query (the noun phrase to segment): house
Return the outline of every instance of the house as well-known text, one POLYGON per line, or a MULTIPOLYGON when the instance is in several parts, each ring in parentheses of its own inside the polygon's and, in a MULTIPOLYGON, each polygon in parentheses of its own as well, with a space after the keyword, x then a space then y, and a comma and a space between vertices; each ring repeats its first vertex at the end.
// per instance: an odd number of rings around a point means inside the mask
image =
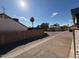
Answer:
POLYGON ((1 13, 0 16, 0 32, 15 31, 22 31, 27 30, 27 27, 20 23, 18 19, 14 18, 11 17, 4 13, 1 13))
POLYGON ((79 57, 79 7, 72 9, 71 12, 73 20, 73 24, 74 23, 72 28, 73 30, 73 37, 74 49, 74 55, 76 58, 79 57))
POLYGON ((73 22, 75 27, 79 28, 79 7, 77 8, 75 8, 71 10, 72 18, 73 18, 73 22))
POLYGON ((55 25, 50 25, 50 31, 60 31, 61 29, 61 28, 57 23, 55 27, 55 25))

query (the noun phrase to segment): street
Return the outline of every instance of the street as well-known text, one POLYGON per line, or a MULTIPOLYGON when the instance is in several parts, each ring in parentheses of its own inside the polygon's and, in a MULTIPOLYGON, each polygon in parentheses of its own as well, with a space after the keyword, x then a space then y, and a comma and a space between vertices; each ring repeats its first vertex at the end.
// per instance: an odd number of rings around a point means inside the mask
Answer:
POLYGON ((72 32, 68 32, 67 31, 63 32, 45 32, 49 34, 49 37, 43 38, 43 39, 32 42, 25 45, 20 46, 7 53, 4 55, 2 55, 2 58, 7 58, 5 57, 12 58, 10 57, 17 58, 64 58, 65 56, 65 58, 69 57, 70 52, 71 48, 72 40, 73 36, 72 38, 72 32))

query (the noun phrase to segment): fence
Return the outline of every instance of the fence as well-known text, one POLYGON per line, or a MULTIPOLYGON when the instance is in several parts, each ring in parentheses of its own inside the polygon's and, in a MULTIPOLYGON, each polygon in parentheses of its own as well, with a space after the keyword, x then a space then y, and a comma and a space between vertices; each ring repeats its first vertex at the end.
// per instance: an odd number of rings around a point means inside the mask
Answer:
POLYGON ((0 45, 9 43, 18 41, 19 40, 27 39, 28 38, 32 37, 39 36, 44 34, 44 32, 41 28, 40 30, 30 30, 24 31, 12 32, 0 32, 0 45))

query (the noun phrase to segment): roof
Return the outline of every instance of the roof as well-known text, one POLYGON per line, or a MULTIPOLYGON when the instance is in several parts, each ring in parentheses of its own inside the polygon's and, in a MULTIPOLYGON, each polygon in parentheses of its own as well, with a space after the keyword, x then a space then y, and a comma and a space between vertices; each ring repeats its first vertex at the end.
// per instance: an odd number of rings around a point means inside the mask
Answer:
POLYGON ((72 9, 71 8, 71 13, 74 15, 78 13, 79 13, 79 7, 76 8, 72 9))
POLYGON ((5 15, 4 16, 9 18, 4 18, 0 17, 0 32, 3 31, 20 31, 27 30, 27 26, 25 26, 19 22, 14 20, 12 20, 14 19, 6 14, 2 13, 1 12, 0 16, 3 15, 1 16, 5 15))
POLYGON ((13 19, 11 17, 4 13, 0 13, 0 15, 3 15, 11 19, 13 19))
POLYGON ((3 15, 15 21, 22 25, 22 26, 26 27, 28 27, 23 24, 17 21, 16 20, 20 20, 17 18, 13 18, 4 13, 0 13, 0 15, 3 15), (13 19, 17 19, 15 20, 13 19))

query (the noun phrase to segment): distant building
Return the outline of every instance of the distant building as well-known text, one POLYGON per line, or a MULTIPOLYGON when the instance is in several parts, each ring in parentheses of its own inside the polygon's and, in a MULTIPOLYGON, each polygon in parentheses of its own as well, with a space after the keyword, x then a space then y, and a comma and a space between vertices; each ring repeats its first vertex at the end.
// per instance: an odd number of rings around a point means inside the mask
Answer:
POLYGON ((50 25, 50 31, 60 31, 61 29, 62 28, 58 25, 54 26, 56 25, 50 25))
POLYGON ((0 16, 0 31, 2 32, 6 31, 4 32, 9 31, 22 31, 27 30, 27 27, 20 23, 19 23, 18 19, 14 18, 12 18, 9 16, 3 13, 1 13, 0 16))

